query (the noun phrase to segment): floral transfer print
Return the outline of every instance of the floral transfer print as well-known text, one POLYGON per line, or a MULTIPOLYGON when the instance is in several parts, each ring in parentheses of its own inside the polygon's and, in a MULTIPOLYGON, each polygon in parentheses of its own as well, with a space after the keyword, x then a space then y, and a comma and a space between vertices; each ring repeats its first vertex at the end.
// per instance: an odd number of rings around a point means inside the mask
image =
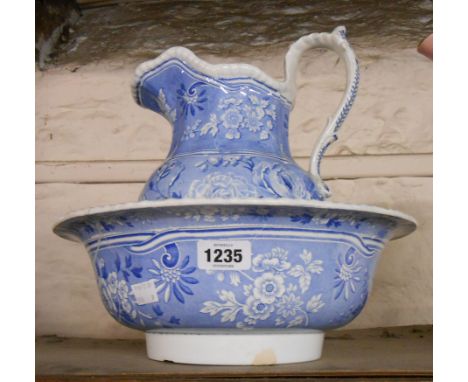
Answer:
POLYGON ((125 280, 119 280, 116 272, 113 272, 108 275, 107 280, 102 277, 98 279, 98 283, 104 303, 109 312, 113 315, 122 319, 128 322, 133 322, 137 317, 137 311, 134 307, 133 302, 130 301, 128 297, 129 288, 125 280))
POLYGON ((186 116, 189 114, 193 116, 199 111, 203 111, 206 103, 208 99, 206 96, 206 91, 203 87, 208 84, 199 81, 192 84, 187 90, 183 82, 177 91, 177 97, 182 111, 182 115, 186 116))
MULTIPOLYGON (((270 138, 274 123, 276 119, 276 105, 272 103, 269 97, 261 97, 257 95, 250 95, 246 96, 242 95, 231 95, 220 99, 218 106, 219 113, 211 113, 207 121, 203 125, 201 119, 195 120, 191 125, 187 126, 183 136, 184 140, 195 138, 198 133, 201 137, 208 134, 215 138, 222 129, 225 138, 232 140, 241 138, 241 131, 245 130, 257 135, 259 140, 266 140, 270 138)), ((177 97, 182 116, 190 116, 194 117, 200 111, 205 110, 207 100, 206 91, 203 87, 209 85, 199 81, 194 83, 188 88, 182 83, 177 91, 177 97)), ((163 90, 161 88, 160 93, 162 100, 157 103, 166 115, 169 111, 165 99, 163 90)), ((174 113, 174 119, 170 118, 173 123, 175 119, 174 113)))
MULTIPOLYGON (((313 185, 301 172, 289 163, 275 162, 264 160, 260 161, 252 156, 246 155, 211 155, 204 157, 200 160, 191 162, 181 159, 172 159, 161 166, 152 176, 141 196, 142 199, 159 199, 189 197, 217 198, 230 197, 246 198, 251 197, 282 198, 289 198, 310 200, 315 195, 313 185), (180 181, 178 180, 190 176, 191 180, 180 181)), ((190 134, 190 130, 186 130, 186 134, 190 134)))
POLYGON ((202 172, 206 172, 208 170, 212 168, 240 167, 244 168, 250 171, 252 171, 255 165, 253 157, 249 156, 241 155, 222 155, 216 156, 212 155, 203 161, 198 162, 195 166, 199 168, 202 172))
POLYGON ((310 285, 312 278, 312 274, 320 274, 323 270, 322 263, 324 262, 321 260, 313 260, 312 253, 304 249, 300 256, 304 263, 304 265, 298 264, 291 268, 288 273, 294 277, 298 278, 300 288, 302 293, 305 293, 308 289, 310 285))
MULTIPOLYGON (((288 257, 288 253, 284 248, 276 247, 268 253, 256 255, 252 261, 252 271, 260 275, 253 277, 243 271, 232 271, 228 273, 239 275, 231 278, 231 285, 242 290, 243 300, 238 299, 234 291, 222 289, 216 291, 219 299, 218 301, 205 301, 200 312, 219 317, 221 322, 235 322, 238 328, 254 326, 260 321, 264 321, 268 319, 274 319, 274 325, 280 327, 307 326, 311 315, 315 314, 325 305, 321 294, 313 295, 305 305, 300 293, 304 293, 309 286, 312 274, 319 274, 324 270, 321 266, 321 260, 313 260, 312 254, 306 250, 299 254, 303 264, 292 267, 288 257), (240 282, 241 277, 249 282, 240 282)), ((224 282, 224 273, 222 277, 217 277, 219 282, 224 282)))
POLYGON ((185 303, 185 295, 191 296, 195 295, 190 286, 200 283, 199 281, 191 275, 196 271, 196 267, 189 265, 190 261, 190 257, 186 255, 179 264, 180 254, 177 245, 173 244, 169 244, 164 247, 164 253, 160 258, 160 260, 152 259, 155 268, 147 270, 154 275, 156 280, 156 292, 162 294, 164 302, 168 303, 173 295, 180 303, 185 303))
POLYGON ((154 100, 161 111, 162 114, 169 122, 174 123, 177 117, 177 115, 176 110, 171 108, 168 104, 166 100, 166 96, 163 90, 164 89, 160 89, 156 98, 153 95, 153 100, 154 100))
MULTIPOLYGON (((200 282, 194 275, 196 267, 190 264, 190 256, 180 256, 179 250, 176 244, 171 243, 164 246, 158 255, 154 253, 150 255, 150 261, 154 267, 143 270, 141 263, 135 264, 135 257, 131 255, 124 256, 122 261, 120 256, 114 256, 113 264, 105 261, 101 256, 96 258, 96 271, 98 283, 104 304, 113 317, 129 326, 136 328, 151 327, 151 328, 181 326, 181 318, 170 313, 166 315, 166 309, 170 311, 168 303, 185 304, 187 298, 195 295, 194 286, 200 282), (138 299, 134 288, 137 284, 141 285, 142 281, 147 284, 154 282, 154 290, 156 294, 156 298, 149 301, 142 301, 138 299), (151 274, 149 278, 145 273, 151 274)), ((105 255, 112 255, 112 252, 105 255)))
POLYGON ((253 133, 258 134, 260 140, 265 140, 269 138, 273 127, 273 123, 276 119, 276 106, 268 100, 255 95, 249 95, 246 97, 241 98, 233 96, 227 98, 221 99, 218 105, 222 112, 220 119, 221 124, 226 130, 225 137, 229 139, 239 139, 241 135, 241 129, 246 129, 253 133))
POLYGON ((113 317, 119 321, 129 326, 136 328, 142 328, 151 325, 151 327, 169 327, 180 324, 180 319, 175 316, 164 317, 164 313, 159 304, 155 304, 151 305, 151 312, 145 311, 137 304, 131 288, 131 283, 130 278, 137 279, 142 279, 142 267, 136 266, 132 263, 132 256, 126 256, 125 261, 121 261, 120 256, 116 256, 114 262, 114 270, 110 273, 107 268, 111 265, 106 263, 101 256, 96 263, 96 271, 98 284, 103 302, 106 308, 113 317))
POLYGON ((270 193, 275 197, 281 197, 307 199, 312 199, 312 190, 308 190, 303 178, 302 178, 285 166, 277 163, 260 162, 253 170, 253 181, 260 187, 270 193))
MULTIPOLYGON (((159 197, 166 198, 171 198, 169 197, 178 198, 182 197, 178 193, 173 191, 173 187, 176 182, 179 178, 182 173, 185 169, 185 166, 180 161, 174 160, 176 161, 167 162, 160 167, 151 178, 151 179, 148 185, 149 190, 155 192, 159 197)), ((144 192, 140 198, 140 199, 144 198, 144 192)))
POLYGON ((351 293, 356 293, 356 285, 361 282, 361 278, 358 274, 361 269, 360 263, 356 256, 356 251, 354 248, 350 248, 347 253, 339 257, 337 261, 337 268, 334 269, 336 273, 334 279, 335 280, 334 287, 334 296, 335 300, 341 297, 348 301, 351 293))
POLYGON ((230 173, 213 172, 201 179, 192 181, 187 197, 198 198, 228 198, 251 197, 257 197, 257 192, 254 186, 248 183, 244 177, 230 173))
POLYGON ((261 254, 256 256, 253 260, 253 270, 256 272, 270 271, 274 271, 281 272, 290 269, 291 265, 287 260, 288 251, 278 247, 271 250, 271 251, 265 254, 261 254))

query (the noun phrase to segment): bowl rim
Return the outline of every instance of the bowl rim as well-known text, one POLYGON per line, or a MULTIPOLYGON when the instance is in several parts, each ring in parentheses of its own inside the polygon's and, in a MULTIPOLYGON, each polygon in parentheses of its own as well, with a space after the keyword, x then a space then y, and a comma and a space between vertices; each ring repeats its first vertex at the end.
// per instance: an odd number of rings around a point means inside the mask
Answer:
POLYGON ((408 235, 414 231, 418 225, 417 221, 411 216, 399 211, 375 206, 360 204, 349 204, 326 201, 308 200, 288 199, 284 198, 278 199, 257 198, 245 199, 238 198, 226 199, 208 199, 204 198, 192 199, 187 198, 183 199, 149 200, 141 201, 99 206, 86 209, 77 210, 65 215, 53 226, 53 231, 60 236, 63 237, 58 231, 65 225, 72 220, 115 212, 123 212, 136 211, 150 209, 158 209, 192 207, 231 207, 229 206, 248 207, 254 206, 261 207, 282 207, 301 208, 309 210, 332 210, 340 212, 351 212, 374 215, 379 217, 396 219, 397 225, 391 240, 400 238, 408 235))

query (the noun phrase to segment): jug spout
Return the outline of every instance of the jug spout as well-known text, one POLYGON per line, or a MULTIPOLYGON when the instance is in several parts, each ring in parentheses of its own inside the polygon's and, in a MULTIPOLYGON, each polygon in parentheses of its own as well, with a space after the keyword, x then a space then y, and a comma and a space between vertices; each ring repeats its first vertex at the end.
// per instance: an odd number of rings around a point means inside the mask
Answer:
POLYGON ((176 84, 182 83, 183 69, 176 58, 174 52, 184 48, 171 48, 158 58, 160 62, 158 66, 149 65, 154 61, 146 62, 139 66, 137 70, 133 88, 133 94, 136 101, 140 106, 147 108, 161 115, 169 121, 173 125, 178 117, 177 102, 177 98, 178 90, 176 84), (162 73, 166 73, 165 77, 162 73))
POLYGON ((139 68, 143 74, 138 74, 135 88, 136 101, 141 105, 165 116, 174 127, 171 154, 175 155, 198 152, 217 151, 236 153, 248 151, 255 151, 285 157, 290 156, 287 138, 288 124, 288 117, 291 107, 290 101, 279 91, 253 77, 244 77, 233 70, 258 71, 258 69, 244 65, 209 65, 184 48, 172 48, 159 57, 156 62, 147 67, 139 68))

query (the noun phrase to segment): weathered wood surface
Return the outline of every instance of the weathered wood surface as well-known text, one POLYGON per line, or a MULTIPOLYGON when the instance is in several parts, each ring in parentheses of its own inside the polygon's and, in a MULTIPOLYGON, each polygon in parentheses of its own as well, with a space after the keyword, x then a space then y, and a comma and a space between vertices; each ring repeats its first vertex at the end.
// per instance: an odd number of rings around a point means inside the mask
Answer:
POLYGON ((332 332, 327 335, 322 358, 318 361, 294 364, 267 366, 208 366, 190 365, 153 361, 146 358, 145 345, 142 340, 107 340, 60 338, 53 336, 36 338, 36 375, 38 381, 72 381, 76 380, 109 381, 168 381, 172 380, 195 381, 213 381, 238 379, 244 381, 273 381, 296 380, 308 381, 339 380, 360 381, 376 379, 380 382, 394 380, 428 381, 432 379, 432 326, 427 326, 399 327, 332 332))

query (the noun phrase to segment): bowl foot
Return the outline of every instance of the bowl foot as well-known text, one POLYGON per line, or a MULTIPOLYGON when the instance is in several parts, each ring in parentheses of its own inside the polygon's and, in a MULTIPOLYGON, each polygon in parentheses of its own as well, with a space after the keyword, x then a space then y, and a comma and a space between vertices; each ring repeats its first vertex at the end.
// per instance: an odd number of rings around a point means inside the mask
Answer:
POLYGON ((264 330, 226 330, 204 329, 176 329, 166 330, 162 329, 146 332, 146 344, 148 357, 153 360, 192 364, 227 365, 268 365, 311 361, 319 359, 321 355, 324 337, 324 332, 310 329, 264 330))

